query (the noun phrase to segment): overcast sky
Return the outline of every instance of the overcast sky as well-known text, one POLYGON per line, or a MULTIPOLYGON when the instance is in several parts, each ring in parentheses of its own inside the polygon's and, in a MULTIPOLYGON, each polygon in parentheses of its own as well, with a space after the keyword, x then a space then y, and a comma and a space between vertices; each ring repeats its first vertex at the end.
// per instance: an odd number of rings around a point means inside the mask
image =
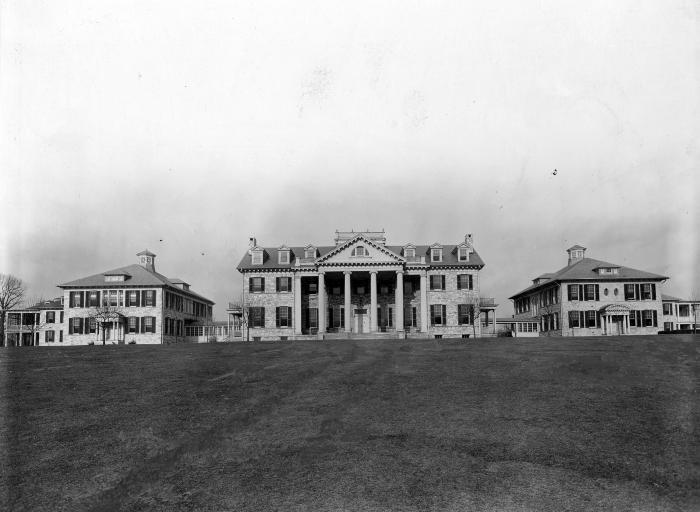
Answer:
POLYGON ((509 296, 527 286, 533 277, 566 265, 566 248, 577 243, 588 248, 587 256, 670 276, 666 293, 699 296, 700 168, 700 6, 693 0, 402 2, 320 1, 316 2, 54 1, 6 0, 0 8, 0 213, 2 217, 0 271, 17 275, 28 283, 31 295, 58 296, 56 284, 136 262, 135 254, 146 247, 157 254, 157 271, 182 278, 217 303, 215 314, 223 319, 226 302, 238 296, 242 279, 235 269, 253 234, 261 245, 332 245, 335 230, 385 229, 389 244, 458 243, 469 232, 487 265, 482 274, 482 294, 498 299, 500 317, 513 314, 509 296))

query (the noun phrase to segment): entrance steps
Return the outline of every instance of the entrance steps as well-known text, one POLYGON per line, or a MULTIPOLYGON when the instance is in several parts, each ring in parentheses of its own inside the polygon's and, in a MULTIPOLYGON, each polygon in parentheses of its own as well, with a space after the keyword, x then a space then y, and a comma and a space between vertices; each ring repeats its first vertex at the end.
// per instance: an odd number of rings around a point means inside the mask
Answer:
POLYGON ((357 340, 368 339, 366 340, 375 339, 395 339, 399 338, 399 334, 395 332, 386 332, 364 333, 348 333, 343 332, 339 333, 328 333, 324 334, 324 340, 337 340, 350 339, 357 340))

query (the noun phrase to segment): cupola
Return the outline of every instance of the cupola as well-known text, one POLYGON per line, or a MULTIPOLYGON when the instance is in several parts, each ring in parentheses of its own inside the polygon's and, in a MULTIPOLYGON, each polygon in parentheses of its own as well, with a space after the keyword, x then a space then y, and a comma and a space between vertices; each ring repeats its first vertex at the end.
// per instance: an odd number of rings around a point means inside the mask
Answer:
POLYGON ((146 250, 137 253, 138 260, 139 264, 146 268, 149 272, 155 272, 155 266, 154 262, 156 255, 146 249, 146 250))

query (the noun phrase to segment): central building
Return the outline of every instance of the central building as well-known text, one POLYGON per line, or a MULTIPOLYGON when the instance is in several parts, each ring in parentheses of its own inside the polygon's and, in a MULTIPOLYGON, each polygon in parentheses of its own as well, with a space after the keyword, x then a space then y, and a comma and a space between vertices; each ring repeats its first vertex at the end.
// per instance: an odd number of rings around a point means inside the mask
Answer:
POLYGON ((335 245, 322 247, 317 245, 262 247, 251 237, 249 249, 236 269, 244 275, 242 303, 248 331, 246 337, 252 340, 369 337, 467 337, 481 335, 480 315, 495 311, 492 301, 487 308, 479 298, 479 272, 485 265, 474 249, 471 234, 458 244, 387 245, 384 231, 336 232, 335 245))

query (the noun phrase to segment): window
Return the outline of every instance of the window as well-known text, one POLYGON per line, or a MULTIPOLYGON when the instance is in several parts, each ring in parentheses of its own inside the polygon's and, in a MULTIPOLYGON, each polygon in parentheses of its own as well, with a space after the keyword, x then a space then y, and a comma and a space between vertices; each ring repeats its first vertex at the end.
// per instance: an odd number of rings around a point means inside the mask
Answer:
POLYGON ((473 322, 472 317, 473 319, 473 306, 468 304, 458 304, 458 321, 459 325, 472 324, 473 322))
POLYGON ((253 251, 251 254, 251 264, 256 265, 261 265, 263 262, 263 255, 262 251, 253 251))
POLYGON ((71 334, 82 334, 82 318, 72 318, 70 323, 71 329, 71 334))
POLYGON ((307 287, 307 293, 310 294, 314 294, 318 293, 318 283, 314 281, 315 282, 310 282, 307 287))
POLYGON ((277 327, 291 327, 292 309, 291 307, 284 306, 280 306, 276 308, 276 323, 277 327))
POLYGON ((657 327, 657 314, 655 310, 642 310, 642 325, 645 327, 657 327))
POLYGON ((251 293, 260 293, 265 291, 265 286, 264 281, 266 280, 262 277, 250 277, 249 280, 249 289, 251 293))
POLYGON ((51 343, 55 341, 55 331, 51 330, 47 331, 45 331, 45 342, 47 343, 51 343))
POLYGON ((144 317, 143 319, 144 327, 143 332, 155 333, 155 318, 153 317, 144 317))
POLYGON ((417 327, 416 319, 417 321, 417 307, 406 306, 404 310, 404 327, 417 327))
POLYGON ((663 303, 663 315, 671 315, 673 314, 673 310, 672 305, 671 303, 663 303))
POLYGON ((89 333, 96 333, 97 329, 97 322, 95 318, 89 318, 88 329, 89 333))
POLYGON ((683 305, 679 305, 678 312, 678 316, 682 317, 686 317, 690 316, 690 307, 687 303, 683 305))
POLYGON ((249 307, 249 317, 250 327, 256 328, 257 327, 265 327, 265 307, 249 307))
POLYGON ((576 328, 580 327, 579 320, 579 312, 577 311, 570 311, 569 314, 569 327, 572 328, 576 328))
POLYGON ((281 264, 289 264, 290 256, 290 252, 286 250, 282 250, 278 252, 278 263, 281 264))
MULTIPOLYGON (((156 296, 155 290, 148 290, 144 292, 145 296, 144 306, 155 306, 156 296)), ((116 296, 115 299, 116 301, 116 296)))
POLYGON ((442 260, 442 249, 440 248, 432 248, 431 251, 431 261, 434 262, 441 262, 442 260))
POLYGON ((605 288, 604 291, 604 295, 607 296, 608 296, 609 293, 608 288, 605 288))
POLYGON ((618 296, 619 293, 618 288, 615 288, 613 293, 614 293, 615 296, 618 296))
POLYGON ((368 254, 365 247, 363 246, 358 246, 354 249, 353 254, 353 256, 359 256, 363 257, 368 256, 368 254))
POLYGON ((470 274, 459 274, 457 277, 457 289, 466 289, 473 290, 473 276, 470 274))
POLYGON ((445 290, 445 275, 430 275, 430 290, 445 290))
POLYGON ((410 258, 415 258, 415 248, 406 248, 405 251, 405 256, 407 259, 410 258))
POLYGON ((648 284, 642 284, 641 287, 641 296, 642 300, 651 300, 652 298, 651 284, 646 283, 648 284))
POLYGON ((466 247, 460 247, 458 250, 458 260, 461 261, 468 261, 468 255, 469 257, 468 248, 466 247))
POLYGON ((673 330, 673 322, 664 322, 664 331, 669 331, 673 330))
POLYGON ((83 307, 83 292, 79 292, 75 291, 77 292, 71 292, 70 296, 69 297, 69 307, 74 307, 79 308, 83 307))
POLYGON ((138 318, 136 317, 129 317, 128 320, 128 324, 127 329, 128 327, 128 333, 138 333, 138 318))
POLYGON ((127 292, 127 307, 129 307, 133 306, 138 307, 140 306, 139 301, 139 295, 141 295, 137 292, 139 291, 131 290, 127 292))
POLYGON ((624 296, 625 300, 634 300, 636 299, 635 292, 635 285, 633 284, 625 284, 624 287, 624 296))
POLYGON ((276 292, 290 292, 292 288, 291 280, 293 280, 289 277, 276 277, 276 292))
POLYGON ((46 314, 46 323, 55 323, 55 312, 53 311, 47 311, 46 314))
POLYGON ((585 299, 586 301, 590 301, 597 300, 598 290, 598 285, 592 284, 588 284, 586 285, 585 286, 585 299))
POLYGON ((596 326, 596 311, 592 310, 590 310, 586 312, 586 327, 591 327, 595 328, 596 326))
POLYGON ((91 291, 89 292, 88 293, 88 303, 89 307, 97 307, 100 305, 99 302, 99 292, 95 291, 91 291))
POLYGON ((332 309, 331 327, 336 328, 345 328, 345 322, 344 307, 337 307, 332 309))
POLYGON ((441 326, 446 325, 446 306, 444 305, 436 304, 431 306, 431 325, 436 326, 441 326))
POLYGON ((120 282, 124 281, 124 275, 106 275, 105 278, 105 282, 120 282))
POLYGON ((404 284, 404 295, 409 294, 409 295, 413 293, 413 283, 410 281, 405 281, 404 284))
POLYGON ((569 284, 568 287, 568 300, 571 301, 576 301, 581 300, 579 296, 579 285, 569 284))
POLYGON ((315 249, 313 248, 308 248, 306 249, 305 250, 305 258, 314 258, 315 256, 315 249))

